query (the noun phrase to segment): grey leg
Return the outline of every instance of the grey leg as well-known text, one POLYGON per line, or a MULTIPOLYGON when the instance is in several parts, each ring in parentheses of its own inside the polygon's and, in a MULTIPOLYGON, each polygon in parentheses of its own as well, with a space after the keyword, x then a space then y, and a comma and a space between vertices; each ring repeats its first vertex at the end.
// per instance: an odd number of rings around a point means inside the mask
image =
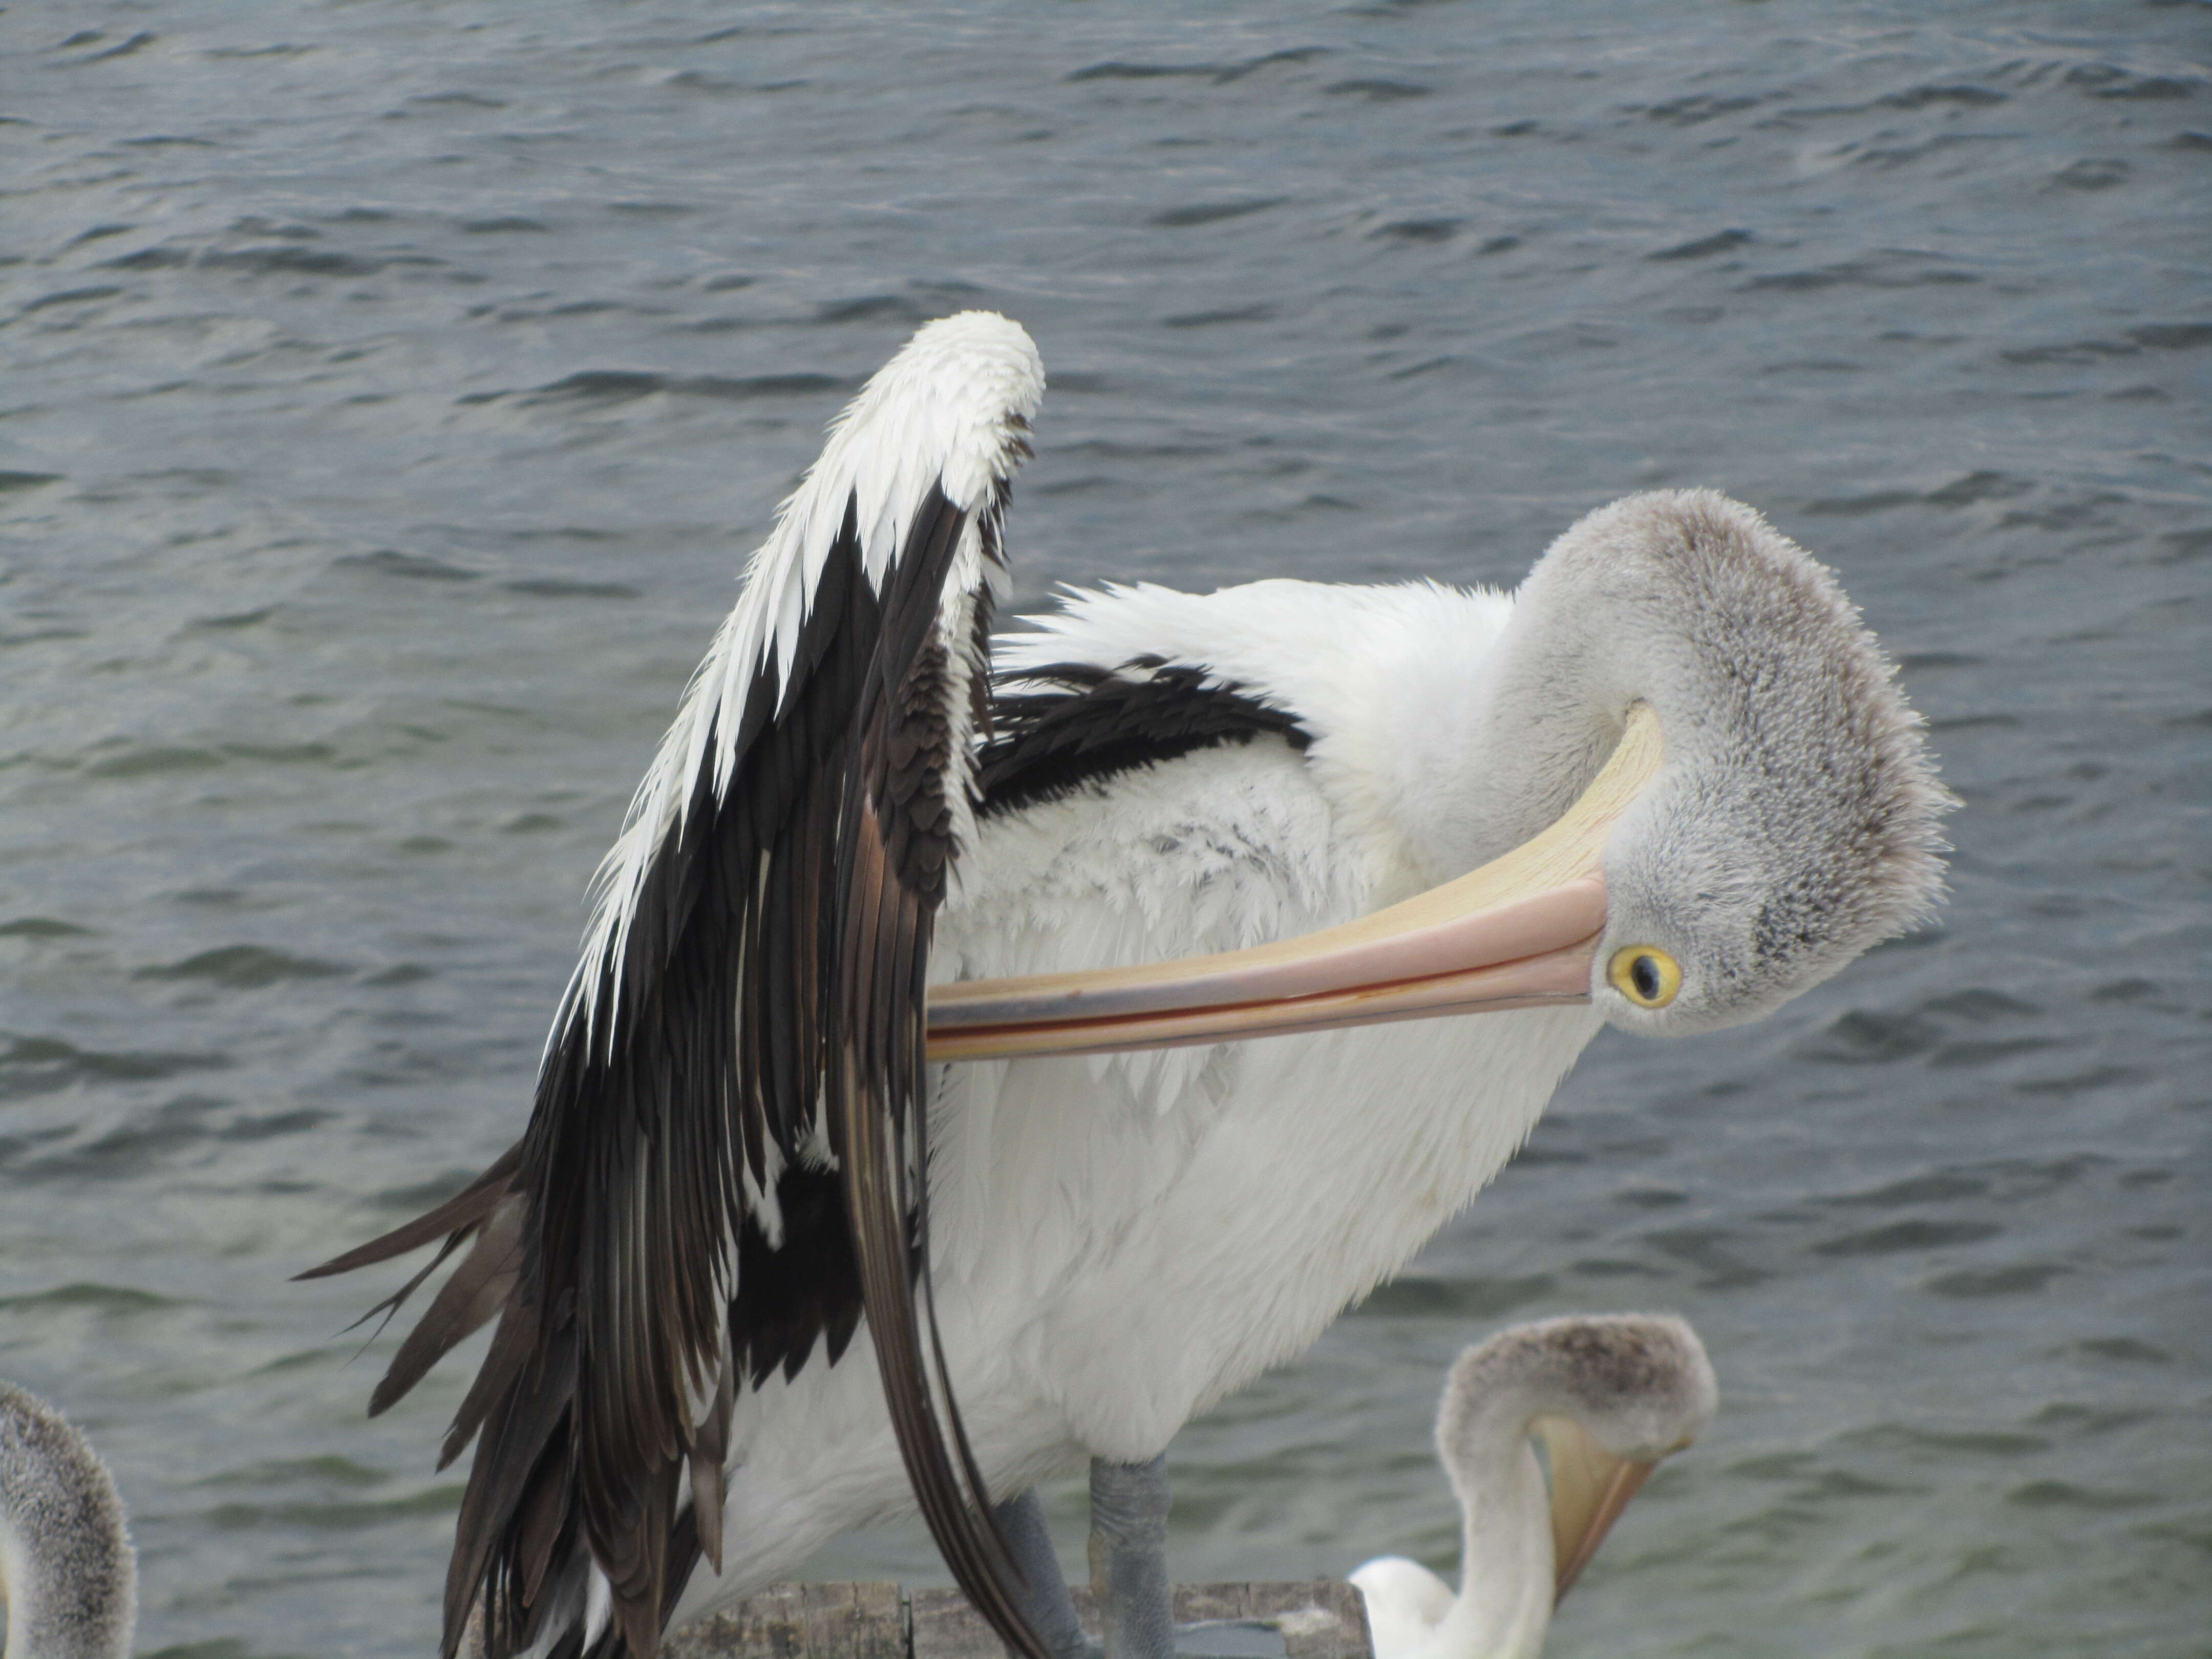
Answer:
POLYGON ((994 1513, 1024 1583, 1022 1604, 1032 1625, 1055 1659, 1097 1659, 1098 1650, 1085 1635, 1054 1552, 1040 1500, 1032 1490, 995 1505, 994 1513))
POLYGON ((1164 1556, 1170 1496, 1164 1455, 1142 1464, 1123 1464, 1093 1459, 1091 1473, 1091 1530, 1089 1545, 1092 1584, 1104 1637, 1104 1659, 1170 1659, 1175 1650, 1170 1581, 1164 1556))

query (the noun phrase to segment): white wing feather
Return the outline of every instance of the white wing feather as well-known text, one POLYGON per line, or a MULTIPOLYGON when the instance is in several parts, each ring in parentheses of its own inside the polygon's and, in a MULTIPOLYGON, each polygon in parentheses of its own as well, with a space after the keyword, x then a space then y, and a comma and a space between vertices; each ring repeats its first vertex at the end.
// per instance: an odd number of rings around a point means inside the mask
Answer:
POLYGON ((948 603, 966 608, 982 561, 975 511, 1007 472, 1007 458, 1038 407, 1045 385, 1036 347, 1019 325, 997 314, 974 311, 922 328, 832 423, 823 453, 781 507, 771 533, 746 564, 740 598, 718 631, 630 805, 623 830, 598 871, 582 956, 552 1027, 556 1035, 580 1014, 592 1036, 603 985, 616 992, 639 892, 658 849, 680 828, 697 778, 710 763, 716 798, 728 787, 749 692, 763 665, 775 664, 781 709, 803 627, 848 508, 854 501, 866 575, 878 594, 916 511, 933 483, 970 517, 945 588, 948 603))

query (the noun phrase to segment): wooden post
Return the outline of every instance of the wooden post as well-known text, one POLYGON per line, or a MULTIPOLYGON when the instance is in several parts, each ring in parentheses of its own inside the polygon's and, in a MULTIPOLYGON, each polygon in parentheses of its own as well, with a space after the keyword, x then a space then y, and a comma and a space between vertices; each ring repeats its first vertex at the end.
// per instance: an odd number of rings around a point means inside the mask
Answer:
MULTIPOLYGON (((908 1593, 890 1582, 773 1585, 710 1617, 672 1633, 663 1646, 668 1659, 1002 1659, 1002 1646, 957 1589, 919 1589, 908 1593)), ((1364 1601, 1349 1583, 1325 1579, 1304 1582, 1219 1583, 1176 1586, 1173 1607, 1178 1625, 1223 1620, 1267 1626, 1198 1632, 1179 1647, 1235 1659, 1372 1659, 1364 1601)), ((1087 1629, 1097 1630, 1096 1610, 1087 1588, 1072 1591, 1087 1629)))
POLYGON ((907 1616, 900 1586, 890 1581, 775 1585, 742 1599, 732 1607, 672 1633, 662 1646, 667 1659, 908 1659, 907 1616))

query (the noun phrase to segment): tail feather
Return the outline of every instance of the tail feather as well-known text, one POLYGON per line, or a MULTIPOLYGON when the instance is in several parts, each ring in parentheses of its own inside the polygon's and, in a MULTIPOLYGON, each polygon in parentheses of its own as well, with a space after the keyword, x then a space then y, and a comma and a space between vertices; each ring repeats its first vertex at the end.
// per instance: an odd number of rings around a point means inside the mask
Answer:
POLYGON ((722 1568, 722 1523, 726 1487, 726 1468, 730 1424, 734 1407, 734 1356, 726 1346, 720 1360, 714 1395, 706 1416, 696 1433, 690 1456, 693 1516, 696 1518, 699 1547, 719 1577, 722 1568))
POLYGON ((557 1547, 566 1536, 573 1547, 575 1534, 568 1498, 573 1455, 566 1440, 548 1445, 531 1480, 514 1523, 518 1544, 516 1558, 522 1578, 522 1600, 532 1608, 538 1607, 546 1577, 557 1547))
MULTIPOLYGON (((566 1458, 549 1459, 541 1455, 549 1446, 568 1444, 577 1382, 577 1333, 572 1308, 556 1316, 533 1365, 514 1365, 512 1385, 501 1388, 483 1426, 456 1529, 445 1597, 446 1640, 441 1659, 453 1659, 454 1641, 495 1555, 507 1571, 494 1575, 487 1586, 487 1649, 497 1659, 529 1643, 535 1621, 526 1583, 510 1576, 516 1559, 513 1534, 529 1517, 522 1515, 535 1476, 556 1485, 556 1495, 538 1499, 566 1509, 574 1497, 566 1458)), ((520 1313, 523 1322, 536 1325, 526 1305, 517 1303, 502 1320, 501 1338, 520 1313)), ((498 1340, 478 1382, 490 1373, 498 1340)), ((533 1527, 541 1532, 548 1522, 537 1516, 533 1527)))
POLYGON ((483 1362, 457 1412, 441 1450, 439 1468, 451 1465, 501 1405, 532 1358, 539 1338, 537 1304, 511 1294, 483 1362))
POLYGON ((295 1276, 295 1282, 343 1273, 402 1255, 447 1235, 472 1230, 510 1193, 520 1189, 516 1180, 521 1167, 525 1143, 518 1141, 459 1194, 427 1212, 378 1237, 295 1276))
POLYGON ((628 1490, 628 1512, 614 1536, 595 1540, 594 1555, 613 1587, 616 1617, 631 1654, 656 1653, 667 1604, 669 1546, 684 1465, 673 1458, 653 1471, 654 1479, 632 1484, 628 1490))
POLYGON ((405 1395, 445 1354, 499 1313, 520 1279, 525 1203, 518 1194, 503 1200, 476 1232, 474 1247, 443 1285, 402 1345, 371 1396, 368 1414, 374 1418, 405 1395))

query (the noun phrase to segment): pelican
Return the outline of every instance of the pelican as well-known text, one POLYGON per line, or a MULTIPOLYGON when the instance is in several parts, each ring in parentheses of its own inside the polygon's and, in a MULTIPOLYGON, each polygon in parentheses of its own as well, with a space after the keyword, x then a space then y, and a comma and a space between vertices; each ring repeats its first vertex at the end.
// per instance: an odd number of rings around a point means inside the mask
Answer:
POLYGON ((6 1613, 5 1659, 128 1659, 135 1626, 137 1565, 123 1506, 110 1474, 82 1434, 50 1406, 14 1384, 0 1381, 0 1603, 6 1613))
POLYGON ((1428 1568, 1404 1558, 1377 1558, 1352 1573, 1367 1606, 1375 1659, 1533 1659, 1541 1651, 1555 1604, 1571 1588, 1626 1504, 1662 1459, 1689 1444, 1710 1422, 1717 1404, 1717 1383, 1704 1346, 1686 1321, 1668 1316, 1571 1316, 1514 1326, 1465 1351, 1449 1371, 1436 1424, 1437 1449, 1462 1512, 1462 1586, 1457 1595, 1428 1568), (1535 1443, 1543 1444, 1546 1467, 1538 1468, 1535 1443))
POLYGON ((1924 915, 1940 889, 1942 791, 1880 649, 1829 573, 1747 507, 1705 490, 1640 495, 1590 514, 1555 542, 1516 592, 1267 580, 1202 596, 1141 585, 1070 594, 1031 631, 991 641, 1011 490, 1044 388, 1035 345, 1007 319, 972 312, 927 325, 854 398, 755 555, 604 863, 580 963, 556 1012, 523 1138, 453 1200, 313 1272, 341 1272, 432 1243, 458 1261, 370 1398, 380 1412, 471 1330, 498 1323, 442 1454, 476 1446, 445 1589, 446 1655, 477 1613, 488 1654, 651 1657, 664 1631, 777 1577, 847 1528, 918 1506, 959 1583, 1017 1653, 1070 1659, 1084 1645, 1032 1487, 1087 1456, 1106 1645, 1117 1659, 1166 1659, 1165 1446, 1190 1416, 1307 1345, 1474 1195, 1526 1136, 1561 1077, 1602 1024, 1656 1036, 1707 1030, 1771 1011, 1924 915))

